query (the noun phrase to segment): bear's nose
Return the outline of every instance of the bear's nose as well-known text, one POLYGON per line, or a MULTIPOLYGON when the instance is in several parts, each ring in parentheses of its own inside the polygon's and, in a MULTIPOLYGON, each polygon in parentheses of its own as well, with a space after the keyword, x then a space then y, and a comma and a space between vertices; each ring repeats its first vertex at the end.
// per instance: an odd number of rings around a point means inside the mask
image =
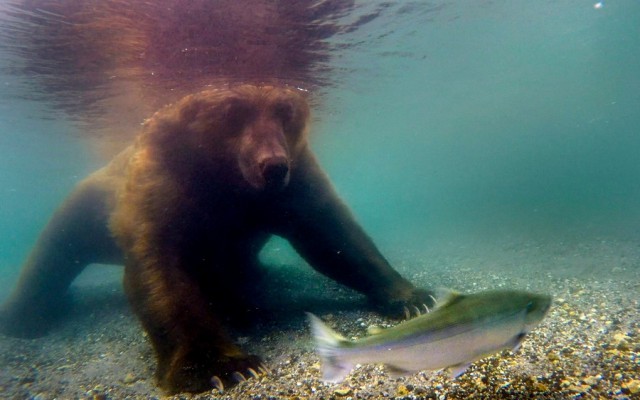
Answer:
POLYGON ((260 169, 267 188, 272 189, 277 189, 281 188, 287 184, 289 168, 288 161, 285 157, 281 157, 270 157, 260 163, 260 169))

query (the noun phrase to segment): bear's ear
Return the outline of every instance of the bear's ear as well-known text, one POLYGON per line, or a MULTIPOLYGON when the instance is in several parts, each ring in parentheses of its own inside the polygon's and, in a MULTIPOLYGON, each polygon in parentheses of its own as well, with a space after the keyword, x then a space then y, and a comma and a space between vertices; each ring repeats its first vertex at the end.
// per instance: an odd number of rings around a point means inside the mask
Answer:
POLYGON ((153 124, 148 124, 143 131, 143 141, 148 140, 156 146, 162 148, 173 148, 185 143, 184 139, 179 138, 188 132, 200 129, 203 112, 209 107, 207 101, 194 95, 191 95, 184 98, 176 104, 169 105, 164 108, 154 115, 153 124))
POLYGON ((241 120, 244 115, 244 109, 235 105, 236 101, 228 101, 232 99, 202 98, 194 97, 189 101, 184 103, 179 111, 176 123, 177 130, 185 130, 197 134, 209 134, 212 132, 227 131, 228 119, 236 123, 241 120))
POLYGON ((201 114, 211 107, 209 103, 203 99, 199 99, 193 96, 188 102, 184 102, 180 108, 178 118, 180 124, 187 125, 194 121, 198 119, 201 114))

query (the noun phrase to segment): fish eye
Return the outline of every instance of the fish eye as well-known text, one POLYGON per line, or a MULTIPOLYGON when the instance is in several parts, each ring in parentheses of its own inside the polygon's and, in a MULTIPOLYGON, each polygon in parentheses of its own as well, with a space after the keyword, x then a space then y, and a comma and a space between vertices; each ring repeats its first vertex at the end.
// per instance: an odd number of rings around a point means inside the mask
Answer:
POLYGON ((525 308, 527 313, 529 313, 534 309, 534 305, 535 306, 533 301, 531 301, 527 303, 526 308, 525 308))

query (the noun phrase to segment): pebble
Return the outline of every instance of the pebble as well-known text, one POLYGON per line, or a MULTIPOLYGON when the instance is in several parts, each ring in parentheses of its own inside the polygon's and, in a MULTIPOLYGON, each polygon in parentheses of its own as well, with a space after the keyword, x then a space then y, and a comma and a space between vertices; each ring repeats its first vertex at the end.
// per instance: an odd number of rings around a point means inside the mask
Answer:
POLYGON ((396 392, 396 397, 403 397, 409 394, 410 392, 410 390, 404 385, 399 385, 396 392))
POLYGON ((124 383, 126 384, 130 384, 134 383, 139 379, 132 373, 127 373, 123 380, 124 383))
POLYGON ((474 382, 475 386, 479 389, 482 390, 486 389, 486 386, 482 380, 482 378, 476 378, 474 382))
POLYGON ((612 343, 618 350, 625 351, 630 349, 629 342, 628 343, 629 336, 623 333, 615 333, 612 340, 612 343))
POLYGON ((577 393, 585 393, 592 389, 590 385, 581 385, 571 384, 566 388, 570 391, 577 393))
POLYGON ((338 389, 334 390, 334 394, 335 394, 338 396, 347 396, 352 394, 352 389, 350 388, 345 388, 341 389, 338 389))
POLYGON ((631 380, 626 382, 622 385, 623 389, 627 391, 631 394, 640 394, 640 380, 634 379, 631 380))
POLYGON ((537 381, 533 383, 533 387, 536 391, 541 392, 547 392, 549 391, 549 387, 543 383, 537 381))
POLYGON ((428 393, 427 389, 425 387, 419 386, 415 388, 415 394, 419 396, 428 393))
POLYGON ((598 384, 602 379, 602 375, 597 375, 595 376, 590 376, 584 379, 584 383, 591 386, 597 386, 598 384))

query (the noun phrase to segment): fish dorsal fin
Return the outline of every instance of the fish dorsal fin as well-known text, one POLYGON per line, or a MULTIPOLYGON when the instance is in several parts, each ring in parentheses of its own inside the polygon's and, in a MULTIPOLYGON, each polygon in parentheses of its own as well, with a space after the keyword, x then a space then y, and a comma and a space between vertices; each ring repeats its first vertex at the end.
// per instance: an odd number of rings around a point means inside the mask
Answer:
POLYGON ((332 345, 336 345, 340 342, 348 342, 348 339, 347 339, 337 332, 328 327, 322 320, 313 314, 307 312, 308 319, 311 323, 312 331, 316 339, 317 340, 324 343, 328 343, 332 345))
POLYGON ((452 304, 460 300, 466 296, 457 291, 446 288, 436 288, 436 309, 452 304))

